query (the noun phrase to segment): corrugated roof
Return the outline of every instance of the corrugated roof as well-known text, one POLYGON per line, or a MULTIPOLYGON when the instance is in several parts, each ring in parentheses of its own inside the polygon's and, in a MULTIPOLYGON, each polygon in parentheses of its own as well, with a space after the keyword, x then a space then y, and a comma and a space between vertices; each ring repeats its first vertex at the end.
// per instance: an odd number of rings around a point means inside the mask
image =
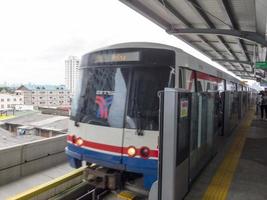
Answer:
POLYGON ((5 120, 5 123, 10 124, 24 126, 28 126, 45 129, 61 131, 62 130, 63 131, 67 129, 68 127, 68 125, 69 117, 63 116, 58 116, 45 114, 37 113, 31 113, 26 115, 25 115, 14 118, 13 119, 5 120))
POLYGON ((266 51, 264 50, 267 46, 267 42, 265 38, 266 30, 266 20, 267 0, 145 0, 119 0, 151 20, 170 33, 185 41, 211 58, 220 63, 227 69, 244 78, 256 79, 256 71, 260 72, 264 74, 262 70, 255 69, 255 61, 261 60, 266 61, 266 51))
POLYGON ((40 136, 30 135, 25 135, 13 136, 11 132, 7 131, 4 129, 0 128, 0 149, 3 148, 10 147, 16 145, 25 143, 36 140, 44 139, 44 138, 40 136))

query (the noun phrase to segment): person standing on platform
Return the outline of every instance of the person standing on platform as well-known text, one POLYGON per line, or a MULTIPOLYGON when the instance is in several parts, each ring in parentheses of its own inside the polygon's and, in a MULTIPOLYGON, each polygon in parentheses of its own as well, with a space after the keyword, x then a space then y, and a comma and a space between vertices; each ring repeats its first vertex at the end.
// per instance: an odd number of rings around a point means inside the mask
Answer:
POLYGON ((267 92, 265 92, 267 91, 263 92, 261 104, 261 117, 263 120, 264 116, 264 110, 265 112, 265 117, 267 120, 267 92))
POLYGON ((261 108, 262 94, 260 93, 258 93, 256 97, 256 115, 259 115, 259 112, 261 108))

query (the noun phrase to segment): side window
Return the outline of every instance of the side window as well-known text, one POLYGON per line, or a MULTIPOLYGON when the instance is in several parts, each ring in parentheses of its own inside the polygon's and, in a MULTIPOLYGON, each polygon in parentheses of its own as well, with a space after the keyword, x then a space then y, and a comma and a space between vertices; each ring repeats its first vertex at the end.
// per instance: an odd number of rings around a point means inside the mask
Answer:
POLYGON ((191 70, 183 68, 182 68, 180 69, 179 70, 179 87, 190 91, 193 92, 195 91, 195 72, 191 70))
POLYGON ((181 69, 179 69, 179 88, 183 88, 183 70, 181 69))
POLYGON ((185 89, 190 91, 193 92, 195 91, 195 72, 191 70, 185 69, 185 89))
POLYGON ((197 81, 197 92, 202 92, 203 90, 201 83, 198 79, 197 81))
POLYGON ((207 86, 207 90, 206 88, 207 91, 211 90, 211 85, 208 81, 207 86))
POLYGON ((205 91, 217 91, 218 89, 223 91, 224 89, 224 80, 220 78, 204 73, 200 72, 196 72, 197 76, 197 90, 198 92, 205 91))

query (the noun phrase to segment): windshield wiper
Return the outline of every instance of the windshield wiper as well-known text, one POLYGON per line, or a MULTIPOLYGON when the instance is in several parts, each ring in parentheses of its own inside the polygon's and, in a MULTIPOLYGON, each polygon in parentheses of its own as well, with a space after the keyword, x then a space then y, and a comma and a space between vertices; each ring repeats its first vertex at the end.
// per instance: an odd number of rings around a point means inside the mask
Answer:
POLYGON ((143 133, 142 124, 141 117, 141 113, 142 112, 138 111, 136 113, 136 120, 137 134, 139 136, 143 136, 144 134, 143 133))

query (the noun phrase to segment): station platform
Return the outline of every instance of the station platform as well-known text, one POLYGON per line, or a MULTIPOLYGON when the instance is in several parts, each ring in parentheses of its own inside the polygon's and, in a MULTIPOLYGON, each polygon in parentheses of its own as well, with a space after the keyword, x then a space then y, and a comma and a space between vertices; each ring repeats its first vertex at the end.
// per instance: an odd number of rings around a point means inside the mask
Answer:
MULTIPOLYGON (((219 150, 217 154, 204 169, 194 182, 190 191, 185 198, 185 200, 252 200, 263 200, 267 199, 267 131, 267 120, 263 120, 256 116, 254 110, 249 110, 246 115, 230 137, 222 137, 219 146, 219 150)), ((18 193, 32 190, 31 188, 35 186, 49 181, 66 174, 72 170, 67 163, 34 175, 22 179, 4 186, 0 187, 0 199, 5 199, 18 193)), ((105 197, 106 200, 116 200, 123 199, 111 193, 111 194, 105 197)), ((21 198, 12 198, 16 200, 21 198)), ((38 197, 34 199, 39 199, 38 197)))
POLYGON ((31 188, 44 183, 48 182, 69 172, 73 170, 72 166, 71 168, 69 164, 70 163, 65 163, 58 165, 42 171, 22 178, 18 180, 5 185, 0 186, 0 199, 3 200, 22 192, 31 189, 31 188))
POLYGON ((254 110, 250 110, 232 135, 224 141, 222 141, 219 147, 219 151, 215 157, 203 171, 201 174, 193 184, 191 190, 184 200, 188 200, 252 200, 263 200, 267 199, 267 121, 266 119, 263 120, 256 116, 254 110))

